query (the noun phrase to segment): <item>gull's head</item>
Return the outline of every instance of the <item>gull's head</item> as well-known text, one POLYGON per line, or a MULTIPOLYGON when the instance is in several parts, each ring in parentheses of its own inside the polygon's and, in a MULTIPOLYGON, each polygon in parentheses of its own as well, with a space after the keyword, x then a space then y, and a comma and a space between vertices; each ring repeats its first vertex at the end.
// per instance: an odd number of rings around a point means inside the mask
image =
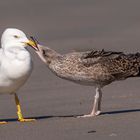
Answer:
POLYGON ((23 48, 27 46, 30 46, 36 50, 38 50, 36 43, 34 41, 27 38, 24 32, 18 29, 13 28, 9 28, 7 29, 3 32, 1 40, 2 48, 17 47, 22 47, 20 48, 24 47, 23 48))

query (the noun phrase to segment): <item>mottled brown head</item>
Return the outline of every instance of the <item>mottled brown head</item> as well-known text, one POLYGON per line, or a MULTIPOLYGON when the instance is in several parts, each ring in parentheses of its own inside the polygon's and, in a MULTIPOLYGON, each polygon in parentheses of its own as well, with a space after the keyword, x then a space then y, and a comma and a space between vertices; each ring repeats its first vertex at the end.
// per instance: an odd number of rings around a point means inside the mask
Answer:
POLYGON ((61 55, 52 49, 46 46, 40 45, 38 41, 33 37, 31 37, 32 39, 37 45, 38 50, 35 50, 39 57, 44 63, 49 65, 52 61, 57 59, 57 58, 61 56, 61 55))

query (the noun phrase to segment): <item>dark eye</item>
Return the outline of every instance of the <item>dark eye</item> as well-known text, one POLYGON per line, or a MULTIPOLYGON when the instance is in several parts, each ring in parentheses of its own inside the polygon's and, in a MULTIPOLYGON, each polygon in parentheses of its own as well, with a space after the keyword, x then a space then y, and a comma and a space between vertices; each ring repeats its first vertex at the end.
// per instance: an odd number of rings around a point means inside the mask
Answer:
POLYGON ((14 34, 14 38, 19 38, 19 36, 15 35, 14 34))

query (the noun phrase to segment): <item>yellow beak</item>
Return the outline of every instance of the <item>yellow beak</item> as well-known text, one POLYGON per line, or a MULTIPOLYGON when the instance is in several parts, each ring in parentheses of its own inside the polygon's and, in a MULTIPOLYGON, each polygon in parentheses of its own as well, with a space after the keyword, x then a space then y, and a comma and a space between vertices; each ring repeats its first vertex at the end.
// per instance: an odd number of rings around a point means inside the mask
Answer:
POLYGON ((30 46, 37 51, 39 50, 36 42, 32 40, 30 40, 24 44, 26 44, 26 45, 30 46))

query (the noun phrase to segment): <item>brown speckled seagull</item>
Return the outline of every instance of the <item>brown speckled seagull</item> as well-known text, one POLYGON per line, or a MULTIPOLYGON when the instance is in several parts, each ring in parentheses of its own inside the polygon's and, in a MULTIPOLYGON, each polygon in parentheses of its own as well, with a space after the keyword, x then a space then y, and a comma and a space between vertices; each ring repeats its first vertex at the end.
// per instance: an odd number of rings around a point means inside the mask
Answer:
POLYGON ((53 72, 59 77, 82 85, 93 86, 96 88, 96 93, 94 101, 93 108, 90 114, 81 116, 78 117, 90 117, 98 115, 101 113, 101 105, 102 93, 101 89, 105 86, 115 81, 119 80, 123 80, 130 77, 135 77, 140 76, 140 53, 130 54, 125 54, 121 52, 103 51, 105 50, 98 51, 92 50, 94 51, 80 52, 73 52, 62 55, 51 49, 47 47, 41 46, 43 45, 38 45, 39 49, 40 50, 35 52, 39 55, 39 56, 45 63, 49 68, 53 72))

